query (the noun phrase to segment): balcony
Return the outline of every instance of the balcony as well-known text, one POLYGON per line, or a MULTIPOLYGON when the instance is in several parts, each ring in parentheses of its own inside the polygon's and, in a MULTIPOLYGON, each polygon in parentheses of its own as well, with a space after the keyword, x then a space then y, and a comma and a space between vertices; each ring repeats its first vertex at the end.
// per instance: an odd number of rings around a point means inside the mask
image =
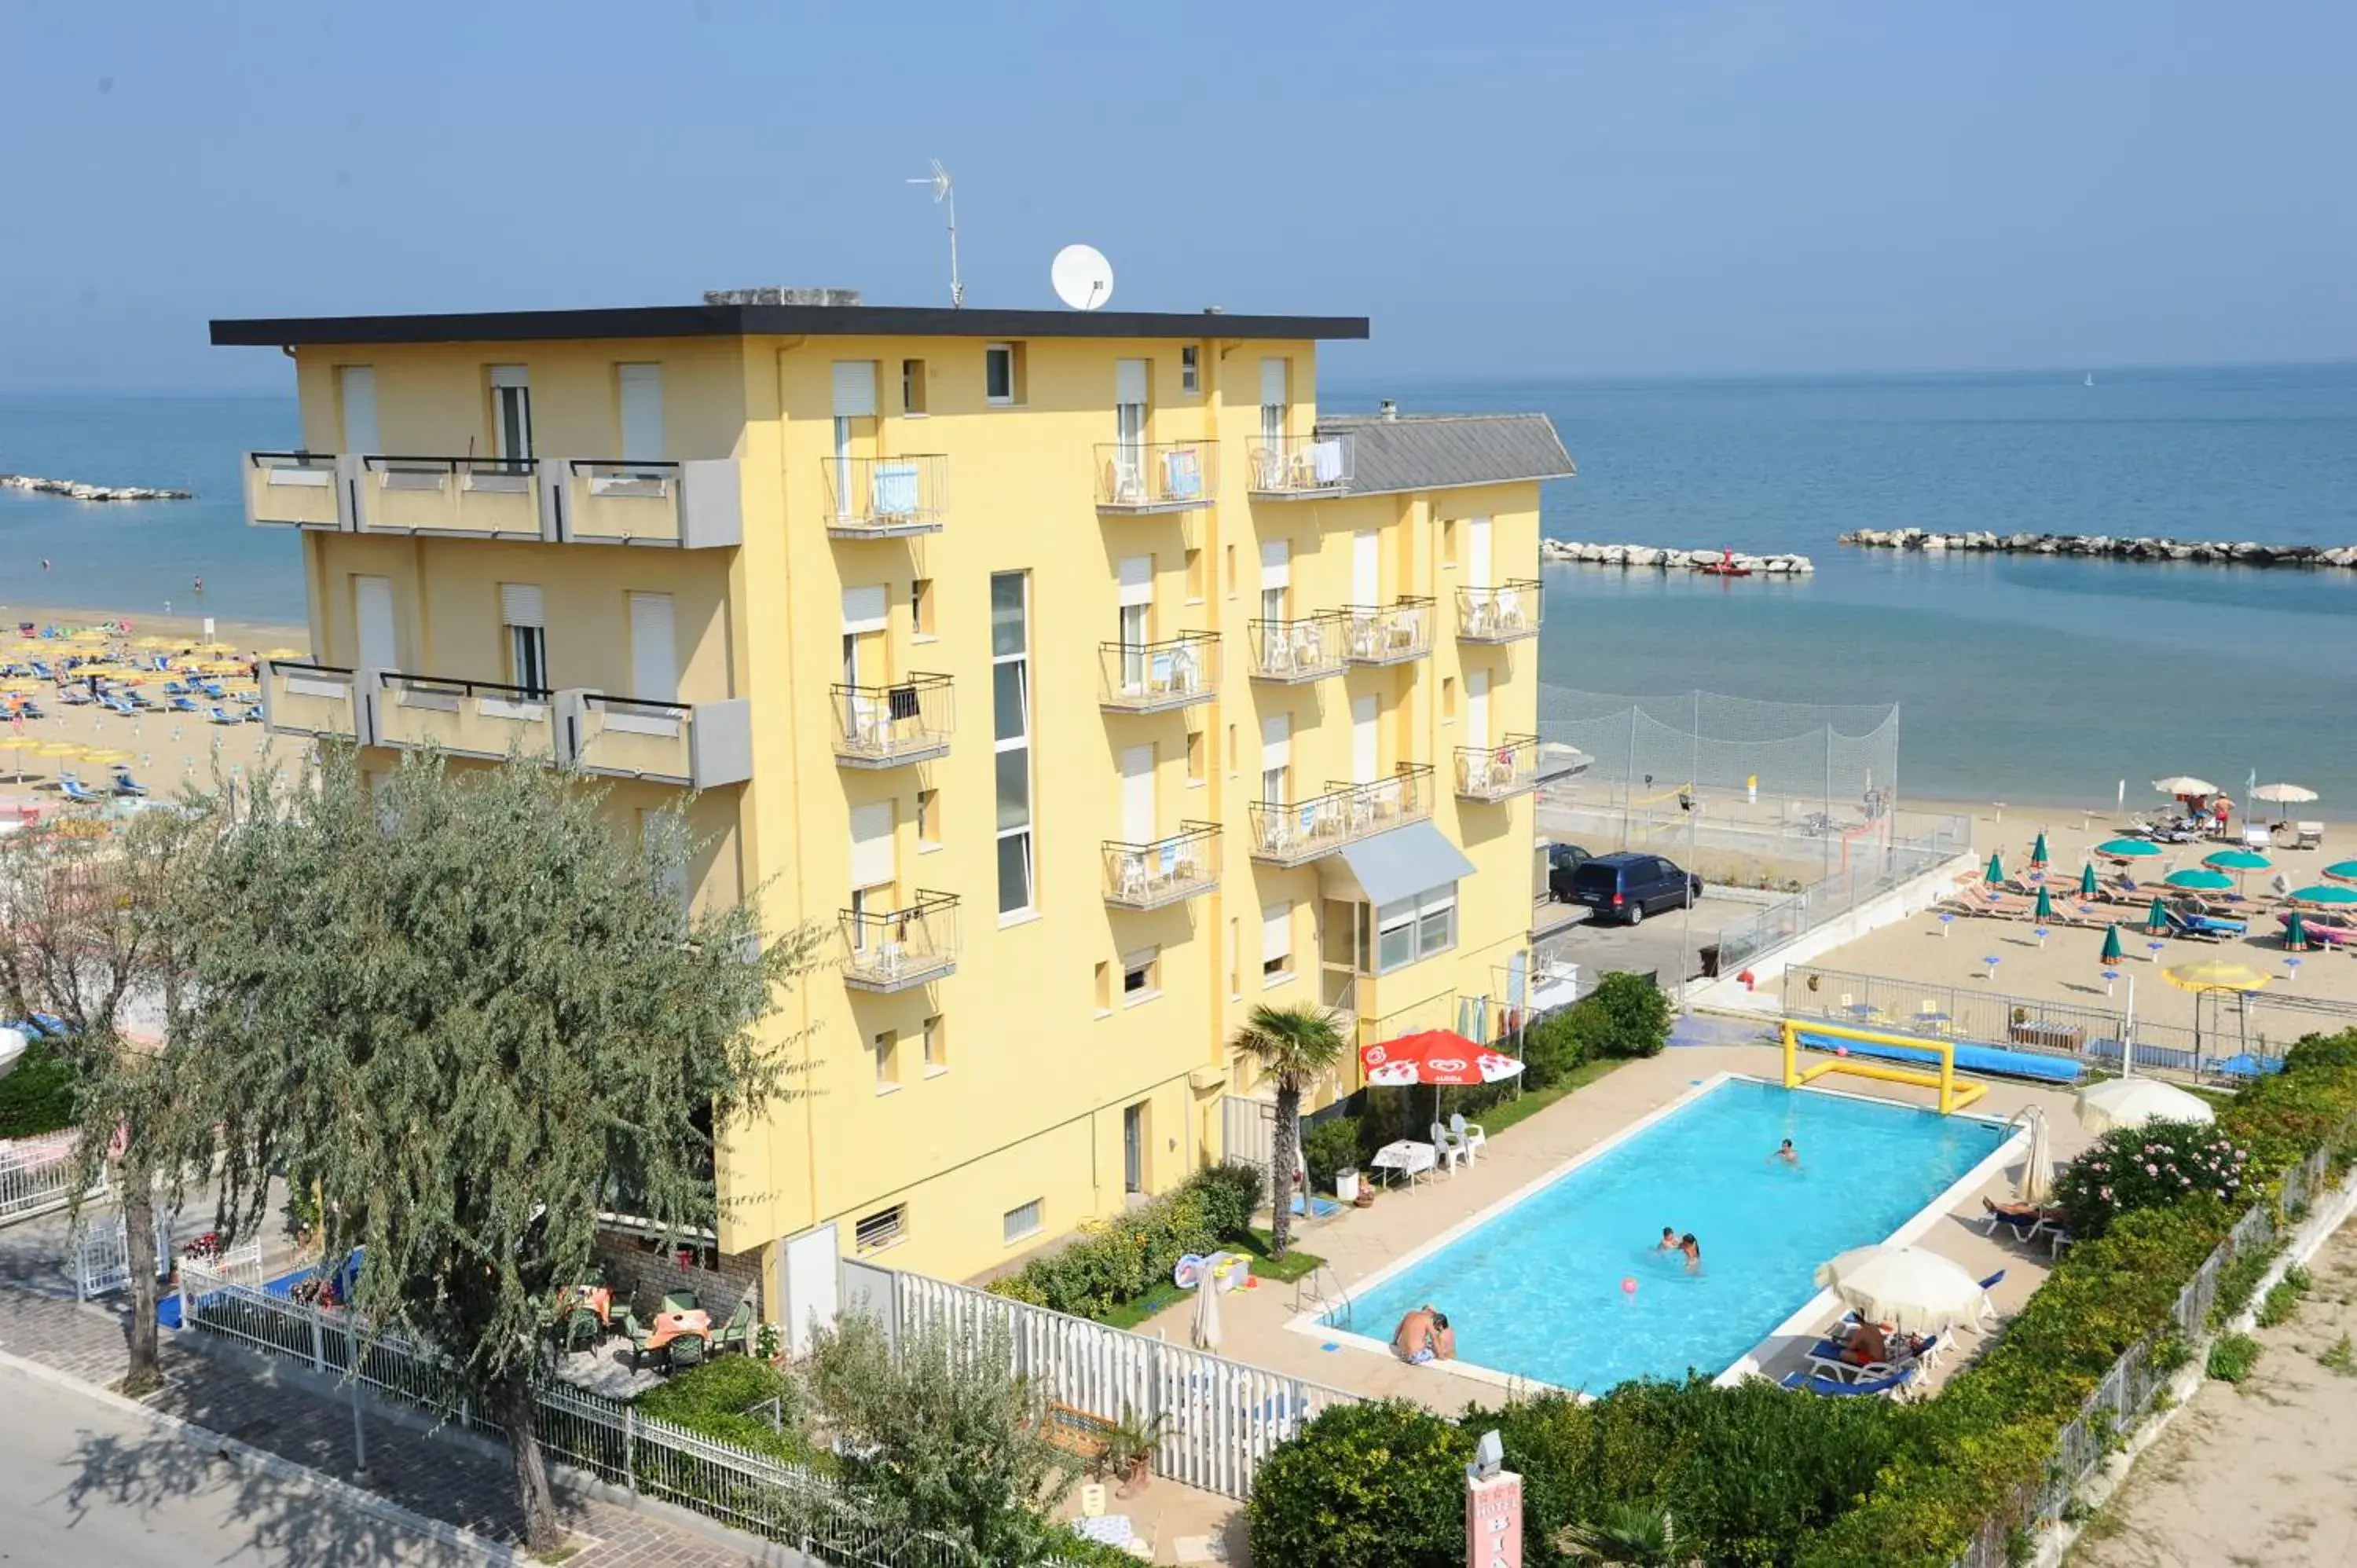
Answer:
POLYGON ((1248 448, 1250 494, 1258 499, 1313 499, 1346 492, 1352 477, 1352 443, 1347 435, 1327 435, 1257 441, 1248 448))
POLYGON ((919 890, 910 907, 880 913, 855 907, 839 912, 845 950, 843 965, 845 983, 854 989, 887 994, 930 983, 952 972, 956 965, 958 898, 954 895, 919 890))
POLYGON ((272 733, 303 736, 327 736, 364 743, 367 738, 362 726, 365 707, 357 697, 358 676, 352 669, 274 660, 266 662, 262 687, 265 724, 272 733))
POLYGON ((666 462, 630 462, 599 459, 570 459, 549 466, 558 491, 554 512, 559 538, 567 542, 687 548, 729 547, 742 542, 740 464, 733 458, 666 462))
POLYGON ((357 459, 355 532, 394 535, 535 541, 553 538, 537 459, 363 456, 357 459))
POLYGON ((1211 441, 1099 445, 1095 449, 1096 507, 1102 511, 1129 514, 1145 514, 1186 511, 1209 506, 1217 491, 1216 443, 1211 441))
POLYGON ((556 757, 553 692, 501 683, 377 671, 368 699, 371 738, 376 745, 419 749, 433 748, 448 755, 499 760, 512 753, 554 761, 556 757))
POLYGON ((1404 596, 1389 607, 1351 607, 1347 611, 1349 625, 1345 653, 1350 663, 1369 667, 1393 666, 1422 659, 1430 654, 1436 607, 1433 599, 1404 596))
POLYGON ((886 458, 831 457, 822 459, 828 494, 827 533, 836 539, 884 539, 940 532, 945 513, 949 459, 942 455, 910 455, 886 458))
POLYGON ((1464 800, 1496 804, 1532 791, 1547 782, 1575 771, 1569 748, 1544 746, 1535 736, 1507 736, 1500 744, 1484 747, 1457 747, 1454 756, 1457 797, 1464 800))
POLYGON ((1340 673, 1344 664, 1349 618, 1337 611, 1297 620, 1254 620, 1249 623, 1253 679, 1280 684, 1301 684, 1340 673))
POLYGON ((337 457, 325 454, 249 451, 244 477, 247 521, 252 524, 337 530, 343 528, 342 490, 337 457))
POLYGON ((1215 887, 1221 876, 1221 828, 1215 823, 1183 822, 1179 832, 1149 843, 1135 844, 1109 842, 1103 843, 1104 900, 1109 906, 1131 911, 1150 911, 1195 897, 1215 887))
POLYGON ((741 783, 750 778, 752 761, 748 700, 741 698, 695 704, 629 699, 577 689, 559 693, 558 703, 567 758, 585 772, 701 789, 741 783))
POLYGON ((1216 693, 1219 673, 1220 639, 1216 633, 1190 632, 1168 640, 1146 644, 1110 642, 1100 644, 1101 706, 1104 711, 1143 714, 1172 711, 1210 700, 1216 693))
POLYGON ((1264 864, 1289 867, 1308 864, 1381 833, 1431 816, 1433 769, 1426 765, 1403 765, 1390 777, 1361 785, 1330 786, 1329 793, 1297 803, 1253 802, 1248 809, 1253 837, 1252 858, 1264 864))
POLYGON ((948 753, 952 727, 952 681, 948 675, 918 672, 891 686, 834 685, 831 689, 831 705, 837 732, 835 749, 839 766, 865 768, 887 768, 931 760, 948 753))
POLYGON ((1457 634, 1459 641, 1486 644, 1503 644, 1538 636, 1544 617, 1544 586, 1537 580, 1511 580, 1497 587, 1461 587, 1457 590, 1458 612, 1457 634))

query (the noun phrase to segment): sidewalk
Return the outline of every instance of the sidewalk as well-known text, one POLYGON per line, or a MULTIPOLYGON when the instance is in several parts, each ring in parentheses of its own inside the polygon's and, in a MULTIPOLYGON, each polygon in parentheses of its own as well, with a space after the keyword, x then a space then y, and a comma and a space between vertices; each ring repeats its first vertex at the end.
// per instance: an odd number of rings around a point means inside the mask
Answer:
MULTIPOLYGON (((347 1477, 352 1465, 352 1422, 348 1398, 280 1375, 277 1369, 226 1348, 195 1348, 178 1334, 165 1334, 164 1366, 170 1386, 145 1402, 158 1411, 329 1476, 347 1477)), ((512 1502, 511 1472, 505 1453, 451 1434, 431 1435, 391 1417, 383 1407, 363 1400, 367 1453, 375 1495, 433 1520, 468 1530, 489 1541, 520 1545, 522 1521, 512 1502)), ((566 1560, 591 1568, 726 1568, 809 1563, 811 1560, 788 1548, 701 1522, 693 1530, 664 1518, 656 1504, 634 1508, 559 1487, 559 1511, 583 1548, 566 1560)), ((122 1314, 0 1286, 0 1348, 103 1389, 120 1380, 126 1361, 122 1314)))

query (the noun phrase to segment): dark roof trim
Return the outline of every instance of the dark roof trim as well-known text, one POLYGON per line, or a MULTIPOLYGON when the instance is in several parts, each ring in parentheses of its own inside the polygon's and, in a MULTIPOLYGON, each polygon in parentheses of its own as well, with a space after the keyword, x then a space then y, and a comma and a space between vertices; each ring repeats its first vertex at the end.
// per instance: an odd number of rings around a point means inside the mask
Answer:
POLYGON ((988 338, 1108 338, 1193 339, 1324 340, 1363 339, 1369 336, 1368 318, 1349 317, 1254 316, 1204 313, 965 309, 945 307, 698 305, 631 308, 212 320, 210 341, 215 346, 297 346, 790 335, 988 338))

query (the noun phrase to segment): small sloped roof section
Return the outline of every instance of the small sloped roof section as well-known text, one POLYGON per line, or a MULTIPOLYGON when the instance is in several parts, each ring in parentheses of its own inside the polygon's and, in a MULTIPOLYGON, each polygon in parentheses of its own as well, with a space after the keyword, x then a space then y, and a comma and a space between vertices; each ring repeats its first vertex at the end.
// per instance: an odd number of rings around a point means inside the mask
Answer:
POLYGON ((1351 494, 1396 493, 1576 477, 1576 467, 1547 415, 1537 413, 1418 415, 1321 415, 1316 426, 1319 434, 1349 435, 1353 442, 1351 494))

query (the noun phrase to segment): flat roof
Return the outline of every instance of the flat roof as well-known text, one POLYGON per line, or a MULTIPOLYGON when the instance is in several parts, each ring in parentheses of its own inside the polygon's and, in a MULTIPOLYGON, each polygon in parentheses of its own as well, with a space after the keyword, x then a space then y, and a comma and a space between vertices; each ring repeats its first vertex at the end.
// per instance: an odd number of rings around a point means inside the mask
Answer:
POLYGON ((282 346, 806 335, 1015 338, 1221 338, 1272 340, 1366 339, 1370 327, 1366 317, 1266 316, 1212 313, 978 309, 865 306, 691 305, 623 308, 263 318, 214 319, 209 324, 213 346, 282 346))

